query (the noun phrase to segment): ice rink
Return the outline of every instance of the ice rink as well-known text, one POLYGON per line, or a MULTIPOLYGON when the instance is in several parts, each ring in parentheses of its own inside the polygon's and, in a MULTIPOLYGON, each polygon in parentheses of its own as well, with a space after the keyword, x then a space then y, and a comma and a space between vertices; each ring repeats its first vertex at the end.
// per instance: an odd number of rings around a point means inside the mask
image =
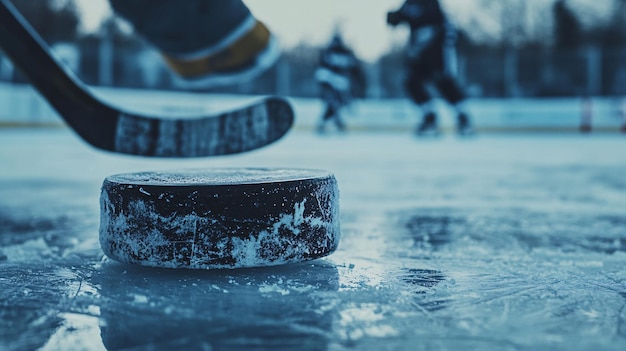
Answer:
POLYGON ((474 350, 625 350, 626 342, 626 137, 618 134, 486 134, 463 140, 449 133, 438 139, 420 140, 404 132, 384 133, 365 132, 321 135, 295 129, 277 144, 244 155, 192 160, 153 160, 99 152, 82 142, 69 129, 47 129, 0 129, 0 350, 16 350, 474 350), (119 264, 104 258, 98 243, 100 185, 105 177, 115 173, 200 167, 289 167, 323 169, 334 173, 339 183, 342 238, 338 250, 326 259, 300 264, 261 269, 198 271, 151 269, 119 264))

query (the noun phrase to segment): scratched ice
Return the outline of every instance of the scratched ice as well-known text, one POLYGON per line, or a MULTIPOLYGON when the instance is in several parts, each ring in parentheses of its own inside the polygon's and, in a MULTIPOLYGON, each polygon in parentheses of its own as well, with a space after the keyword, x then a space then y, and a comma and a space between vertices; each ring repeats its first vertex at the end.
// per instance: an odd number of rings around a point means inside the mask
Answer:
POLYGON ((305 350, 625 350, 626 336, 626 140, 617 136, 481 136, 464 141, 451 136, 423 142, 404 134, 354 134, 320 137, 307 132, 295 132, 274 146, 248 154, 210 159, 176 161, 121 157, 92 150, 66 130, 39 131, 0 129, 0 350, 100 350, 104 349, 305 350), (190 271, 151 269, 119 264, 104 258, 98 244, 99 188, 103 179, 110 174, 161 169, 241 167, 296 167, 328 170, 336 175, 341 193, 342 238, 338 251, 326 259, 300 264, 258 269, 211 271, 190 271))

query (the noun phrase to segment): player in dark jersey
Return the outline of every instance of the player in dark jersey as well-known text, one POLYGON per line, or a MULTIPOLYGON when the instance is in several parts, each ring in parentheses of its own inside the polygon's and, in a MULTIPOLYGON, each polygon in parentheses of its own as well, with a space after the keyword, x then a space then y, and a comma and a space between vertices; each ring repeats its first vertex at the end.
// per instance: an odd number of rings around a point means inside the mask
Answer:
POLYGON ((442 10, 438 0, 407 0, 400 8, 387 14, 387 24, 394 26, 405 24, 410 27, 410 36, 407 48, 407 78, 405 82, 405 88, 411 99, 420 106, 423 112, 423 119, 416 131, 417 135, 439 134, 437 117, 433 103, 433 98, 427 88, 430 83, 438 90, 443 98, 456 109, 458 133, 463 135, 472 134, 470 119, 463 106, 466 96, 456 79, 456 54, 455 50, 456 30, 448 20, 442 10))

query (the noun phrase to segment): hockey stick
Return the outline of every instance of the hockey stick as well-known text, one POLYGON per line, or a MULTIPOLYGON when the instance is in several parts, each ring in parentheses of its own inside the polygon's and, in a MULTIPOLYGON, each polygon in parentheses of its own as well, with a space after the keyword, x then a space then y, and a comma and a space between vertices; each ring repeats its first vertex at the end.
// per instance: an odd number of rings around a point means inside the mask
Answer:
POLYGON ((82 139, 96 148, 112 152, 153 157, 194 157, 215 156, 245 152, 265 146, 283 137, 293 124, 293 111, 289 103, 283 99, 275 97, 265 99, 240 109, 216 115, 190 118, 173 118, 141 115, 122 111, 98 99, 89 92, 89 88, 53 58, 47 45, 8 0, 0 0, 0 47, 39 92, 82 139))

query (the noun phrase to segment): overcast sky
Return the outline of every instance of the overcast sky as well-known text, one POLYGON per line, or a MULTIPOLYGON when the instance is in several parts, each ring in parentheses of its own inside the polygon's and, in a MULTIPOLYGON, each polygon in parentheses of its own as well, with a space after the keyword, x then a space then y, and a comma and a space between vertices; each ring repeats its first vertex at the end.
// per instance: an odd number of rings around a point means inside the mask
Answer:
MULTIPOLYGON (((374 60, 382 53, 386 51, 395 43, 403 43, 407 34, 406 28, 392 29, 385 24, 385 13, 400 6, 404 0, 244 0, 254 14, 268 25, 285 47, 293 47, 299 43, 320 44, 327 42, 336 26, 339 25, 347 42, 351 45, 362 59, 374 60)), ((445 10, 458 25, 481 35, 497 36, 501 19, 494 19, 485 14, 485 9, 481 7, 486 0, 441 0, 445 10)), ((88 30, 92 30, 98 26, 99 21, 110 13, 107 0, 76 0, 80 8, 88 30)), ((528 5, 529 19, 540 23, 549 17, 550 0, 524 0, 528 5)), ((607 6, 612 0, 569 0, 572 4, 589 14, 606 12, 607 6)))

